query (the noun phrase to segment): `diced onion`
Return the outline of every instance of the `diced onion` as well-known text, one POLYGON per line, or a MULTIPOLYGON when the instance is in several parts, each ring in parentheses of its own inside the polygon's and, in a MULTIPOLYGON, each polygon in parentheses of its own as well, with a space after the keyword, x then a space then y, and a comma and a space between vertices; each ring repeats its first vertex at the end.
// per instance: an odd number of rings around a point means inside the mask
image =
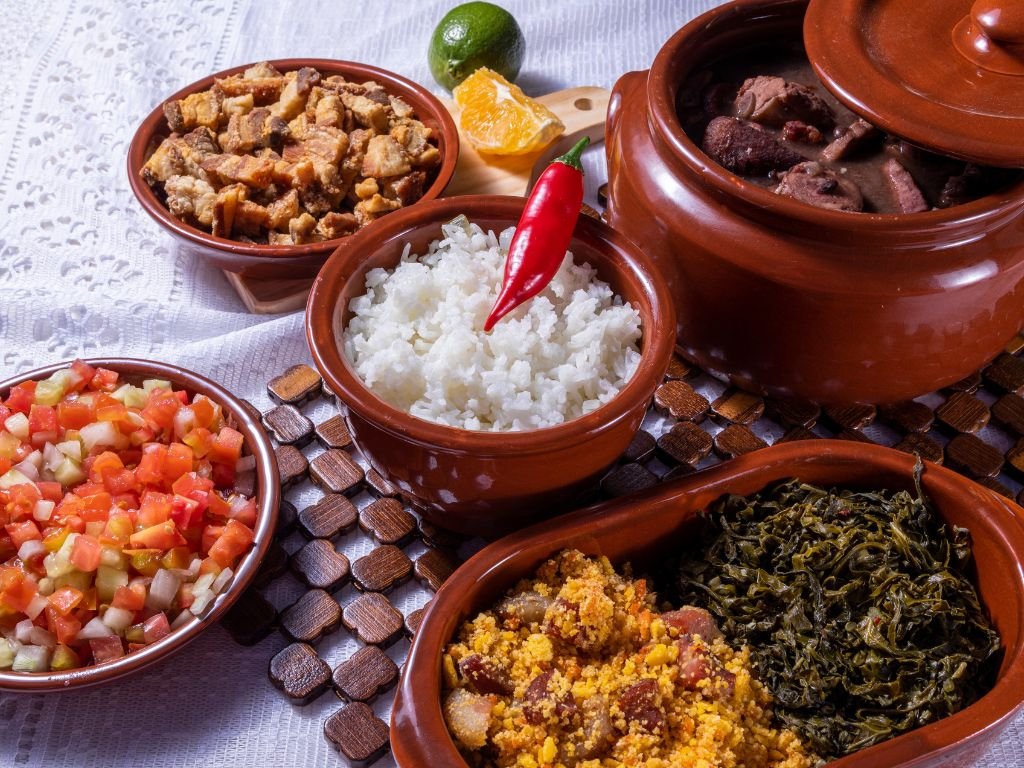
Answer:
POLYGON ((45 546, 41 540, 36 539, 26 541, 18 548, 18 556, 25 564, 31 559, 47 551, 45 546))
POLYGON ((224 568, 216 577, 210 587, 211 590, 216 594, 220 594, 229 583, 234 574, 230 568, 224 568))
POLYGON ((33 512, 33 518, 38 521, 45 521, 49 520, 56 505, 52 500, 41 499, 36 502, 33 512))
POLYGON ((83 427, 80 431, 80 436, 84 447, 87 452, 91 453, 96 446, 114 446, 117 444, 119 435, 113 422, 96 422, 83 427))
POLYGON ((6 639, 0 639, 0 669, 10 668, 14 661, 16 655, 16 651, 13 645, 6 639))
POLYGON ((21 472, 13 468, 0 477, 0 489, 7 489, 15 485, 32 483, 32 481, 21 472))
POLYGON ((188 407, 179 409, 175 415, 173 422, 175 435, 180 439, 182 438, 195 428, 196 422, 195 413, 192 408, 188 407))
POLYGON ((194 592, 194 600, 189 609, 194 615, 198 616, 203 613, 215 597, 213 592, 209 588, 194 592))
POLYGON ((38 585, 39 595, 48 596, 54 592, 55 588, 53 578, 45 577, 40 579, 38 585))
POLYGON ((150 585, 146 601, 146 607, 157 610, 164 610, 170 607, 177 593, 180 583, 179 578, 167 569, 161 569, 156 572, 150 585))
POLYGON ((81 462, 82 458, 82 446, 80 441, 76 439, 74 440, 69 440, 57 443, 55 447, 65 456, 70 459, 77 462, 81 462))
POLYGON ((13 467, 14 471, 19 472, 27 478, 31 482, 35 482, 39 480, 39 469, 31 462, 26 459, 13 467))
POLYGON ((43 451, 44 467, 51 472, 56 471, 63 462, 66 457, 54 444, 47 442, 44 447, 43 451))
POLYGON ((49 604, 49 603, 45 596, 37 594, 29 603, 25 611, 26 616, 30 619, 34 621, 39 615, 49 604))
POLYGON ((170 382, 166 380, 154 379, 147 379, 142 382, 143 388, 147 395, 151 393, 154 389, 159 388, 165 390, 171 390, 172 386, 170 382))
POLYGON ((56 579, 73 571, 74 567, 71 563, 69 557, 62 557, 58 552, 49 554, 44 558, 43 565, 47 576, 52 579, 56 579))
POLYGON ((8 417, 4 422, 4 428, 10 433, 21 440, 27 440, 29 436, 29 421, 27 416, 23 413, 15 413, 8 417))
POLYGON ((46 670, 49 662, 50 652, 49 648, 29 645, 24 645, 18 650, 12 665, 13 671, 20 672, 41 672, 46 670))
POLYGON ((236 468, 235 466, 236 473, 241 473, 254 470, 256 466, 256 456, 251 454, 249 455, 240 457, 236 463, 236 468))
POLYGON ((110 396, 120 402, 124 403, 129 390, 133 385, 126 383, 111 393, 110 396))
POLYGON ((52 648, 56 643, 56 636, 47 630, 37 626, 33 626, 30 635, 30 641, 32 645, 52 648))
POLYGON ((105 625, 114 631, 119 633, 122 632, 132 624, 134 617, 134 612, 129 610, 112 606, 107 608, 103 616, 102 620, 105 625))
POLYGON ((76 640, 82 641, 111 636, 115 634, 99 617, 94 617, 77 633, 76 640))
POLYGON ((59 482, 65 487, 71 487, 85 480, 86 476, 79 463, 71 458, 66 458, 54 473, 55 480, 59 482))
POLYGON ((187 609, 181 611, 170 625, 172 630, 178 629, 190 620, 193 615, 191 611, 187 609))
POLYGON ((24 643, 30 642, 31 632, 35 626, 32 619, 26 619, 15 624, 15 635, 18 641, 24 643))
POLYGON ((195 593, 209 589, 215 577, 215 575, 211 573, 206 573, 197 579, 194 584, 193 590, 195 593))

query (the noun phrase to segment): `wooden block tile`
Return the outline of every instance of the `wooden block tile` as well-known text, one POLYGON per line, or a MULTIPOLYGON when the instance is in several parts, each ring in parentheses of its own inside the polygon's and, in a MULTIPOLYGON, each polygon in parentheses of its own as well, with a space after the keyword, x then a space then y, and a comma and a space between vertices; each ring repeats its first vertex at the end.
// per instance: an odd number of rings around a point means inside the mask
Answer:
POLYGON ((955 392, 964 392, 971 393, 976 392, 982 383, 982 373, 979 371, 971 374, 946 388, 947 390, 955 392))
POLYGON ((766 411, 770 418, 785 427, 802 427, 808 429, 812 428, 820 417, 821 411, 818 405, 810 401, 789 398, 785 399, 773 399, 766 400, 766 411))
POLYGON ((287 488, 296 483, 304 477, 309 469, 309 465, 306 458, 298 448, 290 445, 280 445, 275 450, 282 488, 287 488))
POLYGON ((700 369, 674 354, 671 359, 666 374, 666 378, 670 380, 679 380, 692 378, 696 376, 700 373, 700 369))
POLYGON ((366 555, 355 560, 351 568, 354 585, 361 591, 386 593, 409 580, 412 576, 413 564, 407 555, 398 547, 390 545, 383 545, 376 548, 366 555))
POLYGON ((988 424, 990 416, 989 410, 985 403, 973 395, 965 392, 955 392, 935 411, 938 421, 956 432, 972 434, 978 432, 988 424))
POLYGON ((1003 464, 1003 456, 998 450, 984 442, 974 434, 959 434, 950 441, 945 450, 946 462, 950 468, 972 477, 995 477, 1001 469, 1003 464))
POLYGON ((606 182, 599 186, 596 194, 599 205, 603 207, 607 207, 608 199, 608 183, 606 182))
POLYGON ((993 405, 991 411, 993 419, 1007 430, 1019 436, 1024 436, 1024 399, 1019 395, 1010 393, 1003 396, 993 405))
POLYGON ((692 474, 696 471, 693 465, 686 464, 680 464, 672 468, 661 477, 661 482, 670 482, 675 479, 687 476, 692 474))
POLYGON ((875 444, 875 442, 862 432, 860 430, 849 428, 844 428, 835 435, 835 439, 871 444, 875 444))
POLYGON ((292 556, 290 564, 293 572, 306 586, 332 592, 338 590, 348 582, 350 574, 350 566, 348 558, 342 553, 336 551, 333 544, 325 539, 313 539, 307 543, 292 556))
POLYGON ((277 622, 277 611, 269 601, 257 590, 250 587, 239 598, 226 613, 220 623, 236 642, 245 646, 255 645, 270 634, 277 622))
POLYGON ((717 454, 724 458, 731 458, 767 447, 767 443, 756 435, 747 427, 736 424, 731 424, 714 437, 714 448, 717 454))
POLYGON ((695 464, 709 454, 713 446, 712 437, 703 429, 692 422, 682 421, 675 425, 658 439, 656 444, 658 457, 670 464, 695 464))
POLYGON ((623 455, 621 460, 626 463, 636 462, 643 463, 650 459, 654 455, 655 445, 655 438, 649 433, 643 430, 639 430, 634 436, 623 455))
POLYGON ((654 403, 656 408, 680 420, 699 422, 703 420, 710 406, 709 400, 695 391, 690 385, 678 380, 670 380, 659 387, 656 391, 654 397, 654 403))
POLYGON ((297 642, 289 645, 276 654, 269 662, 269 676, 271 681, 293 704, 304 705, 310 703, 326 691, 331 681, 331 669, 317 654, 311 646, 305 643, 297 642))
POLYGON ((797 425, 792 427, 780 438, 776 442, 776 444, 805 440, 822 439, 816 434, 806 427, 797 425))
POLYGON ((315 435, 318 442, 326 449, 346 449, 352 447, 353 442, 344 418, 340 415, 336 415, 315 426, 315 435))
POLYGON ((279 506, 279 512, 275 535, 282 539, 291 533, 296 529, 298 518, 298 514, 294 505, 289 501, 282 499, 279 506))
POLYGON ((364 644, 388 647, 402 636, 404 628, 402 614, 395 609, 384 595, 377 593, 366 593, 358 596, 343 609, 343 625, 364 644))
POLYGON ((365 768, 383 756, 389 747, 389 726, 375 715, 371 707, 364 702, 352 702, 328 717, 324 724, 325 736, 343 756, 352 768, 365 768))
POLYGON ((289 404, 299 406, 316 398, 320 395, 322 381, 319 373, 307 365, 301 364, 288 368, 285 372, 271 380, 268 385, 268 393, 271 399, 280 404, 289 404))
POLYGON ((1022 438, 1006 453, 1006 461, 1011 468, 1021 475, 1024 475, 1024 438, 1022 438))
POLYGON ((907 401, 896 404, 880 406, 879 411, 881 418, 904 432, 924 432, 931 428, 935 419, 933 410, 923 403, 915 401, 907 401))
POLYGON ((283 611, 280 617, 280 627, 290 639, 298 642, 315 643, 323 636, 337 630, 341 620, 341 609, 337 601, 322 589, 314 589, 307 592, 294 603, 283 611))
POLYGON ((392 498, 379 498, 362 509, 359 514, 359 527, 381 544, 391 544, 401 547, 413 539, 417 530, 416 521, 413 515, 405 509, 399 500, 392 498))
POLYGON ((901 442, 894 446, 896 450, 919 456, 923 459, 940 465, 944 463, 944 455, 942 446, 928 435, 924 433, 912 432, 905 436, 901 442))
POLYGON ((353 495, 359 491, 364 477, 364 472, 361 466, 345 450, 331 449, 314 458, 310 464, 309 470, 311 480, 326 491, 348 495, 353 495))
POLYGON ((358 513, 353 503, 346 497, 339 494, 330 493, 325 495, 313 505, 304 509, 298 516, 300 532, 309 539, 321 538, 333 540, 354 529, 357 523, 358 513))
POLYGON ((876 407, 869 405, 851 405, 853 406, 835 407, 826 408, 824 413, 828 420, 840 428, 860 430, 870 425, 875 419, 877 414, 876 407))
POLYGON ((417 633, 429 606, 429 601, 428 604, 411 612, 405 617, 404 624, 404 631, 407 637, 411 640, 417 633))
POLYGON ((418 557, 414 565, 414 574, 417 580, 432 591, 436 592, 458 567, 458 562, 440 550, 434 549, 429 549, 418 557))
POLYGON ((369 702, 396 685, 399 678, 399 668, 387 654, 378 647, 370 645, 358 649, 350 658, 340 663, 333 672, 332 681, 336 693, 342 700, 369 702))
POLYGON ((268 584, 281 576, 287 571, 288 563, 288 554, 278 539, 274 539, 271 543, 266 554, 260 564, 259 569, 253 581, 253 585, 259 587, 268 584))
POLYGON ((711 412, 716 421, 740 424, 748 426, 758 420, 764 414, 765 408, 764 400, 760 396, 737 389, 728 389, 711 404, 711 412))
POLYGON ((373 495, 380 497, 397 497, 399 493, 392 483, 385 478, 376 470, 371 467, 366 471, 365 478, 365 482, 368 489, 373 495))
POLYGON ((418 520, 418 526, 420 535, 425 544, 430 547, 441 549, 454 550, 461 546, 465 539, 459 534, 440 527, 421 516, 418 520))
POLYGON ((261 420, 264 426, 278 443, 293 445, 300 448, 308 444, 313 436, 313 423, 295 407, 291 405, 279 405, 264 414, 261 420))
POLYGON ((652 487, 658 484, 658 477, 640 463, 631 463, 618 466, 608 473, 601 481, 601 491, 610 497, 620 497, 652 487))
POLYGON ((988 477, 984 477, 975 479, 978 484, 998 494, 1011 500, 1015 500, 1014 492, 996 478, 988 477))
POLYGON ((998 391, 1024 395, 1024 359, 1010 354, 1002 354, 983 371, 984 380, 998 391))

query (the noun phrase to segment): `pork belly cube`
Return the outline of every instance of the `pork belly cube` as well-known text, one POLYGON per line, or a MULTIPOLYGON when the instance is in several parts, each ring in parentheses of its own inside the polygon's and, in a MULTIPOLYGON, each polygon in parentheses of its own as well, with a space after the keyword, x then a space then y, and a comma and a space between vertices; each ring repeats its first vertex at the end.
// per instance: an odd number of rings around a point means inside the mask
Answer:
POLYGON ((340 98, 336 93, 327 93, 318 100, 315 106, 314 117, 314 121, 317 126, 325 126, 341 128, 344 122, 345 115, 345 111, 340 98))
POLYGON ((273 181, 274 161, 263 158, 258 158, 248 155, 219 154, 208 158, 202 162, 202 169, 215 176, 221 184, 240 183, 252 188, 261 189, 268 187, 273 181))
POLYGON ((186 173, 185 159, 179 147, 180 137, 174 135, 164 139, 140 170, 140 174, 147 184, 154 186, 159 183, 165 182, 172 177, 186 173))
POLYGON ((389 135, 378 135, 369 140, 362 164, 361 172, 363 176, 381 178, 404 175, 410 172, 411 166, 400 145, 389 135))
POLYGON ((414 171, 409 174, 396 178, 385 180, 383 187, 383 195, 390 199, 397 199, 404 207, 422 198, 426 180, 426 173, 422 171, 414 171))
POLYGON ((862 119, 858 118, 839 136, 826 146, 821 153, 821 161, 834 162, 845 159, 854 154, 861 148, 866 146, 881 138, 882 134, 877 128, 862 119))
POLYGON ((244 71, 242 77, 248 80, 253 80, 266 78, 281 77, 282 73, 276 69, 273 65, 266 61, 264 61, 253 65, 244 71))
POLYGON ((794 198, 808 204, 826 209, 855 212, 862 211, 864 206, 863 196, 859 188, 854 182, 839 175, 816 162, 810 161, 798 164, 783 175, 775 192, 781 195, 794 198))
POLYGON ((200 126, 216 130, 222 118, 222 106, 225 94, 216 86, 209 90, 189 95, 181 100, 165 103, 163 109, 165 116, 172 131, 183 133, 200 126))
POLYGON ((896 202, 897 207, 901 213, 914 213, 927 211, 930 207, 923 194, 908 170, 894 158, 889 158, 882 167, 882 172, 885 178, 892 196, 896 202))
POLYGON ((401 203, 396 200, 389 200, 378 194, 376 194, 368 200, 364 200, 356 204, 354 208, 354 214, 361 227, 364 226, 370 222, 391 211, 396 210, 401 207, 401 203))
POLYGON ((308 213, 302 213, 301 215, 293 219, 289 223, 289 234, 293 243, 299 244, 313 241, 312 235, 318 221, 308 213))
POLYGON ((344 106, 351 111, 358 125, 370 129, 376 133, 386 133, 388 129, 388 116, 384 105, 365 96, 342 92, 340 97, 344 106))
POLYGON ((240 96, 225 98, 222 104, 222 111, 225 117, 229 119, 233 116, 238 115, 246 115, 254 109, 254 99, 252 94, 244 94, 240 96))
POLYGON ((318 222, 316 230, 324 239, 329 240, 344 237, 354 232, 359 228, 359 224, 354 214, 348 213, 329 212, 322 217, 318 222))
POLYGON ((822 129, 830 128, 834 123, 834 116, 829 105, 810 88, 800 83, 788 81, 776 76, 757 76, 746 80, 738 91, 735 102, 735 115, 743 119, 779 127, 792 120, 799 120, 822 129))
POLYGON ((271 106, 272 113, 285 120, 291 120, 304 111, 307 99, 313 87, 320 82, 320 74, 313 68, 303 68, 295 72, 290 72, 285 75, 286 84, 277 103, 271 106))
POLYGON ((213 208, 212 225, 212 234, 219 237, 230 238, 234 230, 234 225, 236 214, 241 203, 247 199, 248 189, 242 184, 234 184, 220 189, 217 193, 213 208))
POLYGON ((168 208, 175 217, 183 221, 196 223, 208 227, 213 223, 215 202, 217 198, 217 191, 205 180, 186 175, 174 175, 167 179, 164 186, 168 208))
POLYGON ((267 206, 268 217, 267 222, 267 227, 274 230, 281 230, 286 228, 291 220, 298 217, 300 211, 298 190, 291 189, 267 206))
POLYGON ((246 114, 234 114, 229 120, 226 131, 218 138, 225 152, 238 154, 247 153, 262 148, 280 148, 290 134, 288 124, 279 117, 271 114, 270 110, 264 107, 259 107, 246 114))

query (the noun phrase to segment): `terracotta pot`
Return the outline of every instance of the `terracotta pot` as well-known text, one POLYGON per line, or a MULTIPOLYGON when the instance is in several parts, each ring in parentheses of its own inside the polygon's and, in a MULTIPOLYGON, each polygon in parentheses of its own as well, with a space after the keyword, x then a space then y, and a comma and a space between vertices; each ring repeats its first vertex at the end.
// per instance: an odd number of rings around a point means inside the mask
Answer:
MULTIPOLYGON (((618 567, 629 561, 640 574, 657 566, 663 558, 677 556, 679 539, 693 534, 697 514, 725 494, 751 495, 776 482, 793 477, 820 485, 913 490, 914 457, 884 447, 835 441, 789 443, 754 452, 626 500, 614 501, 576 512, 510 536, 486 547, 456 571, 435 596, 412 645, 392 711, 391 736, 393 754, 400 767, 467 768, 447 730, 441 709, 441 654, 461 623, 494 604, 518 580, 533 573, 542 562, 567 547, 606 556, 618 567)), ((971 529, 978 591, 1001 636, 1004 654, 994 687, 974 704, 954 715, 829 764, 831 768, 916 768, 971 765, 1012 721, 1024 698, 1024 510, 949 470, 929 463, 923 475, 923 489, 945 521, 971 529)))
MULTIPOLYGON (((165 363, 123 358, 86 359, 89 364, 117 371, 126 381, 139 383, 143 379, 156 378, 171 381, 176 388, 184 389, 191 395, 202 394, 221 405, 225 415, 245 438, 243 453, 255 456, 257 477, 256 489, 257 515, 254 544, 243 556, 228 587, 215 599, 202 618, 192 617, 164 638, 116 660, 64 672, 26 673, 0 671, 0 691, 31 692, 71 690, 109 682, 158 663, 184 647, 202 632, 217 622, 246 589, 253 579, 271 543, 277 520, 280 497, 280 481, 273 445, 258 421, 252 417, 239 399, 219 385, 191 371, 165 363)), ((0 383, 0 398, 6 398, 11 387, 27 380, 45 378, 57 370, 68 367, 70 361, 25 373, 0 383)))
POLYGON ((671 288, 677 312, 677 347, 686 357, 750 390, 780 396, 799 396, 823 403, 890 402, 908 399, 947 385, 971 373, 993 358, 1024 325, 1024 181, 1001 193, 957 207, 909 215, 853 214, 816 209, 741 180, 707 157, 684 133, 674 111, 677 91, 689 73, 721 55, 760 41, 800 39, 804 0, 767 0, 722 5, 682 28, 661 49, 650 71, 625 74, 614 87, 606 132, 609 173, 608 223, 646 248, 671 288))
MULTIPOLYGON (((162 108, 163 103, 183 98, 187 95, 209 89, 216 79, 240 73, 252 65, 248 64, 216 73, 194 83, 161 101, 137 129, 128 150, 127 167, 130 186, 145 211, 176 239, 185 250, 221 269, 249 277, 291 279, 315 276, 327 258, 345 239, 286 246, 250 244, 213 236, 174 217, 138 173, 159 143, 170 133, 162 108)), ((442 157, 441 167, 420 200, 435 199, 441 195, 454 173, 459 151, 458 132, 450 114, 441 102, 425 88, 397 74, 364 64, 326 59, 282 59, 269 62, 283 72, 310 66, 325 75, 339 75, 356 82, 375 80, 389 93, 400 97, 414 108, 415 116, 434 131, 442 157)))
POLYGON ((614 291, 639 309, 642 325, 641 360, 637 372, 616 397, 595 411, 558 426, 522 432, 482 432, 449 427, 413 417, 380 399, 362 383, 339 348, 340 332, 349 318, 348 301, 365 293, 365 274, 375 267, 394 268, 407 242, 415 253, 424 253, 429 243, 441 237, 441 225, 462 214, 485 229, 500 231, 517 223, 525 202, 522 197, 464 196, 419 204, 393 213, 354 236, 333 254, 313 285, 307 308, 307 337, 316 364, 327 383, 348 408, 347 421, 353 437, 371 465, 422 506, 422 514, 439 525, 457 531, 491 537, 563 510, 624 452, 641 423, 652 396, 663 377, 671 357, 674 321, 667 290, 643 252, 605 224, 580 215, 570 247, 576 260, 590 263, 614 291))

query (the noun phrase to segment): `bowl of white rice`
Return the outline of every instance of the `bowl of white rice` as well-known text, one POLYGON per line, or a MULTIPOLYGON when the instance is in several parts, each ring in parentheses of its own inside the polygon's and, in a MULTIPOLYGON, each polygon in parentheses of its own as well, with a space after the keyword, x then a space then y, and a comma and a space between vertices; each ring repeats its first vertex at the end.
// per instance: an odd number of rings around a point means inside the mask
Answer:
POLYGON ((506 253, 525 200, 513 197, 465 196, 424 203, 390 215, 376 226, 349 238, 330 258, 313 286, 307 309, 307 336, 316 364, 328 385, 345 405, 351 434, 372 465, 421 507, 428 519, 450 529, 491 537, 570 508, 621 455, 636 432, 672 355, 674 318, 666 286, 646 256, 636 246, 603 223, 581 215, 568 252, 549 286, 484 333, 483 325, 501 285, 506 253))

